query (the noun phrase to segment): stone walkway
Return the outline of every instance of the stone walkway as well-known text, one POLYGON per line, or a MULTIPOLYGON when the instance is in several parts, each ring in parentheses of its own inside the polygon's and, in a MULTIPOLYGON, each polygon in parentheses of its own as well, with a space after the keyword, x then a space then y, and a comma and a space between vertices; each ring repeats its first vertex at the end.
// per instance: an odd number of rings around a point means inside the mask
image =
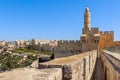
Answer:
POLYGON ((120 54, 116 52, 113 52, 105 50, 103 51, 105 52, 110 55, 111 55, 116 58, 120 60, 120 54))
POLYGON ((104 80, 104 76, 102 64, 101 59, 98 57, 95 70, 94 79, 92 80, 104 80))

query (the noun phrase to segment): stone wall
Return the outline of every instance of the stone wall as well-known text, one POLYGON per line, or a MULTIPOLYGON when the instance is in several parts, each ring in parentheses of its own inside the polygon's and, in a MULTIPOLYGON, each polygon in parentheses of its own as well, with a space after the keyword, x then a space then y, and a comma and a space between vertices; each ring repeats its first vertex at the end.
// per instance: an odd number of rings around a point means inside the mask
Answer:
POLYGON ((120 53, 120 42, 114 42, 114 45, 105 49, 106 50, 113 52, 120 53))
POLYGON ((103 31, 99 32, 100 36, 99 49, 101 51, 108 47, 110 47, 114 45, 114 32, 112 31, 106 31, 102 32, 103 31))
POLYGON ((120 58, 118 58, 114 56, 116 54, 112 53, 112 54, 108 51, 103 51, 101 55, 102 60, 103 64, 104 72, 105 76, 105 80, 120 80, 120 58))
POLYGON ((39 74, 38 74, 34 76, 35 78, 33 79, 38 80, 62 80, 62 70, 58 68, 54 68, 52 69, 41 69, 39 74))
POLYGON ((70 41, 66 40, 60 40, 62 41, 58 41, 58 45, 59 46, 55 47, 55 58, 57 58, 69 56, 80 53, 81 51, 81 45, 80 40, 68 40, 70 41))
POLYGON ((80 54, 72 56, 60 58, 57 58, 53 60, 48 62, 42 63, 39 64, 39 69, 45 69, 54 68, 58 68, 62 69, 62 73, 63 77, 62 75, 62 80, 91 80, 92 76, 94 70, 97 57, 97 51, 95 50, 93 51, 87 52, 80 54))

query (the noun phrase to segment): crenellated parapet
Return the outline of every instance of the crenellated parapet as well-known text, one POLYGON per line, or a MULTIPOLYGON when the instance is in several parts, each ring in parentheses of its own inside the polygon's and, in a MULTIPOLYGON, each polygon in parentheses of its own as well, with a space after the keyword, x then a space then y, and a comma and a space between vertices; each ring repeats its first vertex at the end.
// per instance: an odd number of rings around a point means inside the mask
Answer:
POLYGON ((63 44, 69 44, 74 43, 72 44, 79 43, 80 43, 80 40, 59 40, 61 41, 57 41, 58 45, 63 44))
POLYGON ((99 30, 98 26, 97 28, 91 28, 91 32, 94 34, 98 34, 99 30))
POLYGON ((61 40, 59 41, 58 42, 58 50, 63 48, 63 49, 71 47, 77 46, 81 44, 80 40, 61 40))
POLYGON ((63 55, 64 53, 64 56, 68 56, 80 53, 81 52, 81 48, 82 48, 80 40, 62 40, 58 41, 58 46, 56 47, 56 51, 55 55, 58 55, 55 57, 63 57, 63 55))
POLYGON ((114 43, 114 32, 112 31, 101 31, 99 32, 100 36, 100 44, 99 42, 100 51, 108 47, 111 47, 114 43))
POLYGON ((114 31, 100 31, 99 33, 102 35, 114 35, 114 31))

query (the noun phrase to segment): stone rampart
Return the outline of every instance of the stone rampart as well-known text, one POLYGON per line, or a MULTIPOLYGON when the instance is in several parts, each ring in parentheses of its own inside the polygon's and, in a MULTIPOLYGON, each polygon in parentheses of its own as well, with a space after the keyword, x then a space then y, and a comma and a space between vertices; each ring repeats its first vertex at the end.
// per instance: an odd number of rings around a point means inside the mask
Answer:
MULTIPOLYGON (((117 55, 111 52, 107 51, 103 50, 105 51, 102 51, 101 57, 102 59, 104 71, 105 76, 105 80, 120 80, 120 58, 119 58, 114 55, 117 55)), ((119 55, 120 57, 120 54, 116 54, 119 55)))
POLYGON ((80 48, 82 48, 80 40, 60 40, 62 41, 58 41, 58 45, 55 50, 55 58, 57 58, 69 56, 80 53, 82 49, 80 48))
MULTIPOLYGON (((114 45, 111 47, 105 49, 111 52, 120 53, 120 45, 116 45, 114 47, 114 45)), ((120 42, 118 43, 119 44, 120 44, 120 42)))
POLYGON ((58 51, 69 50, 73 50, 73 47, 75 49, 79 49, 77 48, 81 49, 81 44, 80 40, 60 40, 62 41, 58 41, 57 51, 58 49, 58 51))
POLYGON ((94 70, 97 57, 97 52, 98 51, 94 50, 89 52, 84 52, 84 53, 72 56, 60 58, 57 58, 53 60, 48 62, 42 63, 39 64, 39 69, 45 69, 54 68, 58 68, 62 69, 62 73, 63 77, 62 75, 62 80, 91 80, 92 76, 94 70))
POLYGON ((114 42, 114 32, 112 31, 101 31, 99 32, 100 36, 99 49, 101 51, 105 49, 106 48, 113 46, 114 42))
POLYGON ((102 35, 114 35, 114 32, 112 31, 100 31, 99 33, 102 35))

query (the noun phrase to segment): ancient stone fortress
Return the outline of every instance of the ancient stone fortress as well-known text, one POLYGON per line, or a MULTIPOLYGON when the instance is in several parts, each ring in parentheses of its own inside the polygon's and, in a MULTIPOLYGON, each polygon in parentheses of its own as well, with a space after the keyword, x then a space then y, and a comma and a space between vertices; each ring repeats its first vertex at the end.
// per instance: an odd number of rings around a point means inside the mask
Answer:
MULTIPOLYGON (((63 41, 65 40, 58 41, 58 45, 56 48, 55 59, 48 62, 42 63, 39 64, 39 69, 53 69, 57 68, 61 70, 62 70, 62 72, 56 75, 54 75, 54 78, 52 75, 47 78, 43 77, 42 77, 39 79, 46 80, 84 80, 120 80, 120 71, 119 73, 120 67, 120 60, 119 55, 120 57, 119 51, 120 53, 120 47, 118 47, 118 46, 120 43, 120 42, 115 42, 114 39, 114 32, 112 31, 103 31, 105 32, 99 31, 99 28, 92 28, 90 27, 90 23, 91 19, 90 18, 91 14, 89 8, 87 7, 84 14, 84 27, 82 30, 82 34, 79 41, 63 41), (117 48, 116 46, 117 45, 117 48)), ((48 74, 45 75, 48 76, 48 74)))
POLYGON ((90 16, 91 16, 89 8, 87 7, 84 14, 84 27, 82 30, 82 34, 79 41, 62 41, 64 40, 58 41, 57 47, 54 47, 56 52, 55 55, 55 59, 52 60, 47 62, 42 63, 38 63, 38 69, 25 69, 17 71, 13 71, 13 73, 1 73, 0 76, 0 80, 11 80, 9 79, 16 80, 120 80, 120 42, 115 42, 114 39, 114 35, 113 31, 106 31, 102 32, 97 28, 91 28, 90 25, 90 16), (18 74, 17 76, 15 75, 18 74), (5 76, 6 74, 6 78, 5 76))
POLYGON ((80 40, 74 41, 76 40, 70 41, 63 41, 65 40, 58 41, 58 45, 56 51, 57 49, 55 56, 56 57, 63 57, 72 55, 77 54, 81 52, 91 51, 91 50, 95 49, 99 49, 99 51, 103 50, 104 48, 112 46, 114 41, 114 32, 112 31, 106 31, 102 32, 104 31, 99 31, 99 30, 98 26, 97 28, 91 28, 90 23, 91 25, 91 14, 89 8, 87 7, 84 14, 84 28, 82 30, 82 34, 80 38, 80 40))

